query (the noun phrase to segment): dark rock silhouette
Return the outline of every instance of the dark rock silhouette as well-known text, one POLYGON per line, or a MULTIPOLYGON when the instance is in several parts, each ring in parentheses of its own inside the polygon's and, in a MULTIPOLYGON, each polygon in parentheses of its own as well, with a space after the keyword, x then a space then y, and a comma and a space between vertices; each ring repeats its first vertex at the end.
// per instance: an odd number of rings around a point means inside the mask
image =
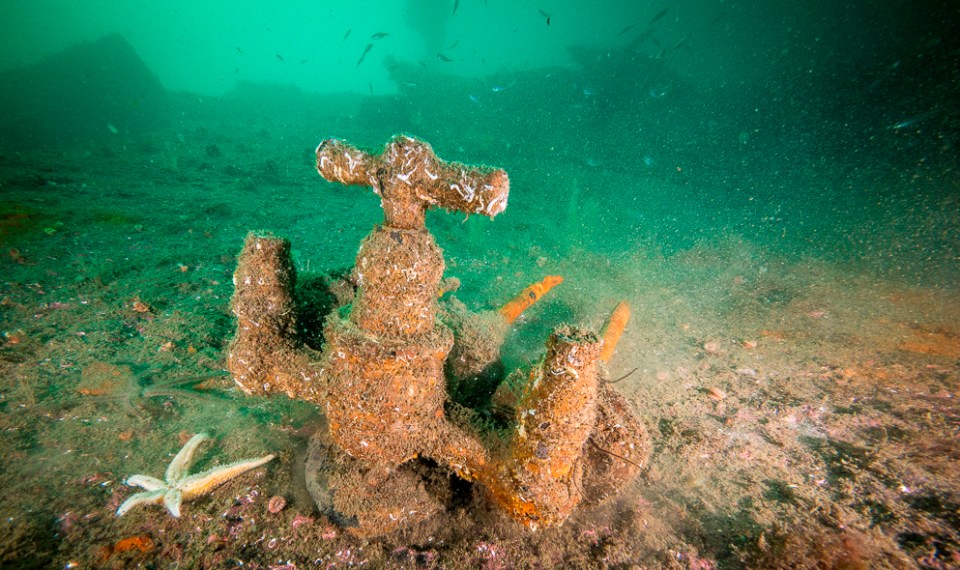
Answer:
POLYGON ((170 119, 170 103, 167 92, 128 42, 121 35, 111 34, 92 42, 82 43, 47 57, 34 65, 0 73, 0 148, 17 149, 53 143, 64 143, 145 132, 167 124, 170 119))

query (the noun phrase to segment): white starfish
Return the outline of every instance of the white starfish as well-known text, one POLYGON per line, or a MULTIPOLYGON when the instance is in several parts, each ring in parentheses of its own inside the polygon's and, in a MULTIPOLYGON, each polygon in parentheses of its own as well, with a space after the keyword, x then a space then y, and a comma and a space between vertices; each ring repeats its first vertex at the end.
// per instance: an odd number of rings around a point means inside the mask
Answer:
POLYGON ((210 438, 206 433, 199 433, 191 438, 177 454, 167 468, 164 480, 141 474, 133 475, 127 478, 125 484, 143 487, 146 491, 133 494, 121 504, 117 511, 117 516, 121 516, 134 507, 143 504, 163 504, 173 516, 179 518, 182 501, 189 501, 208 493, 225 482, 245 472, 260 466, 272 460, 276 456, 270 455, 255 459, 242 460, 222 466, 214 467, 206 471, 192 475, 187 474, 195 452, 199 445, 210 438))

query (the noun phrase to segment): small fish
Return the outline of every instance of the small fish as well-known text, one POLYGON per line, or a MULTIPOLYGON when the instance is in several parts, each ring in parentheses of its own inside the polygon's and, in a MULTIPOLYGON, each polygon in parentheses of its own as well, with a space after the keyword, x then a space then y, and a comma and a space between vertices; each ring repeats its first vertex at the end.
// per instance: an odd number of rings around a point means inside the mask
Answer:
POLYGON ((672 49, 676 50, 677 49, 686 44, 686 43, 689 39, 690 35, 686 35, 673 46, 672 49))
POLYGON ((470 101, 474 102, 472 103, 480 104, 480 102, 479 98, 474 95, 470 94, 469 97, 470 101))
POLYGON ((459 40, 455 40, 448 48, 445 49, 449 50, 454 49, 459 44, 459 40))
POLYGON ((549 26, 551 22, 551 18, 552 16, 541 9, 537 10, 539 11, 540 15, 544 17, 546 20, 546 25, 549 26))
POLYGON ((237 52, 242 55, 245 53, 237 46, 236 49, 237 52))
POLYGON ((390 35, 389 33, 381 32, 380 33, 376 33, 371 36, 372 41, 373 40, 377 40, 381 39, 390 35))
POLYGON ((363 52, 356 65, 358 67, 364 60, 367 55, 371 50, 373 46, 372 42, 366 46, 366 47, 363 52))
POLYGON ((305 58, 303 59, 301 59, 299 63, 302 65, 307 63, 310 60, 305 58))
POLYGON ((454 61, 441 53, 439 53, 435 56, 440 60, 449 63, 454 61))
POLYGON ((935 108, 929 111, 910 117, 889 126, 887 128, 891 130, 898 130, 906 128, 918 123, 926 120, 938 114, 940 110, 935 108))
POLYGON ((636 26, 633 24, 631 24, 622 29, 622 31, 617 36, 621 36, 625 34, 634 28, 636 26))
POLYGON ((279 54, 275 54, 276 59, 277 59, 282 62, 285 62, 285 59, 279 54))
POLYGON ((451 15, 451 16, 455 15, 458 9, 459 5, 459 0, 455 0, 452 14, 451 15))
POLYGON ((666 8, 659 12, 653 18, 648 25, 652 25, 661 19, 668 13, 668 9, 666 8))
POLYGON ((896 123, 889 126, 886 128, 893 130, 897 130, 902 129, 908 127, 917 122, 917 119, 910 118, 912 119, 907 119, 896 123))
POLYGON ((352 29, 348 29, 344 35, 342 39, 342 41, 344 41, 351 35, 352 31, 352 29))

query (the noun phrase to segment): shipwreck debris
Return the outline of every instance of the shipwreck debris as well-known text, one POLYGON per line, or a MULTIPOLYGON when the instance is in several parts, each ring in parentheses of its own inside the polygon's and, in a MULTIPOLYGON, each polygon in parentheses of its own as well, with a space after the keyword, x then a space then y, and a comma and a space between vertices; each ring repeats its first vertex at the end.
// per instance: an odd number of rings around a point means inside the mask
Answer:
POLYGON ((557 328, 548 340, 546 357, 527 374, 515 373, 504 383, 498 352, 510 322, 563 279, 553 275, 532 286, 498 311, 473 313, 452 297, 440 300, 441 293, 455 289, 451 280, 443 281, 444 256, 424 224, 426 210, 433 207, 494 217, 506 208, 510 182, 505 170, 441 161, 426 142, 402 134, 391 139, 380 154, 370 154, 338 139, 325 140, 316 150, 318 172, 329 181, 370 187, 381 197, 385 218, 361 243, 353 273, 355 296, 326 319, 323 350, 315 352, 296 340, 295 279, 288 241, 271 236, 248 235, 235 275, 236 290, 231 304, 239 325, 227 359, 235 381, 250 395, 282 394, 323 405, 327 426, 312 441, 307 484, 323 512, 358 535, 383 534, 442 510, 441 495, 423 484, 423 458, 487 489, 487 495, 515 519, 531 528, 561 524, 582 501, 595 502, 616 492, 638 474, 647 454, 644 430, 625 400, 604 382, 606 362, 630 312, 620 309, 610 327, 608 344, 592 332, 564 325, 557 328), (489 405, 492 398, 509 411, 511 429, 495 444, 449 416, 449 406, 489 405), (482 394, 472 401, 465 394, 482 394))

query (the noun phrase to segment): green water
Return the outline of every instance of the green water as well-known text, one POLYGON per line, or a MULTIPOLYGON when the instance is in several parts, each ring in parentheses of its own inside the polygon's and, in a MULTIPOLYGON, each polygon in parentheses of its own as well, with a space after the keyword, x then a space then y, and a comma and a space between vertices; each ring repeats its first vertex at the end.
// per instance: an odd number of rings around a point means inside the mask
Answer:
POLYGON ((0 567, 275 567, 710 568, 845 567, 946 568, 959 560, 956 391, 960 380, 960 182, 958 175, 960 8, 952 2, 607 2, 472 0, 250 3, 38 0, 0 5, 0 382, 0 450, 9 460, 0 471, 0 567), (302 482, 307 440, 322 424, 323 408, 295 400, 243 397, 225 371, 225 350, 236 326, 229 305, 236 257, 248 231, 267 231, 289 238, 302 284, 352 267, 359 242, 383 216, 370 189, 325 183, 316 173, 314 149, 324 138, 342 138, 376 153, 397 132, 427 140, 443 160, 502 167, 510 176, 509 208, 494 219, 433 210, 426 223, 445 253, 446 274, 462 280, 456 296, 474 311, 494 309, 543 275, 562 274, 566 281, 520 318, 501 354, 507 371, 537 362, 550 331, 564 321, 598 329, 619 300, 630 301, 634 314, 609 371, 652 437, 651 455, 641 478, 613 501, 578 513, 560 528, 531 535, 488 509, 482 490, 461 484, 446 513, 385 538, 362 540, 343 532, 317 511, 302 482), (122 482, 135 472, 158 476, 186 439, 203 430, 217 438, 197 469, 276 452, 278 460, 185 507, 181 520, 147 506, 118 519, 112 511, 134 491, 122 482), (270 495, 287 498, 281 513, 266 511, 270 495), (129 551, 119 541, 130 536, 150 539, 129 551))

